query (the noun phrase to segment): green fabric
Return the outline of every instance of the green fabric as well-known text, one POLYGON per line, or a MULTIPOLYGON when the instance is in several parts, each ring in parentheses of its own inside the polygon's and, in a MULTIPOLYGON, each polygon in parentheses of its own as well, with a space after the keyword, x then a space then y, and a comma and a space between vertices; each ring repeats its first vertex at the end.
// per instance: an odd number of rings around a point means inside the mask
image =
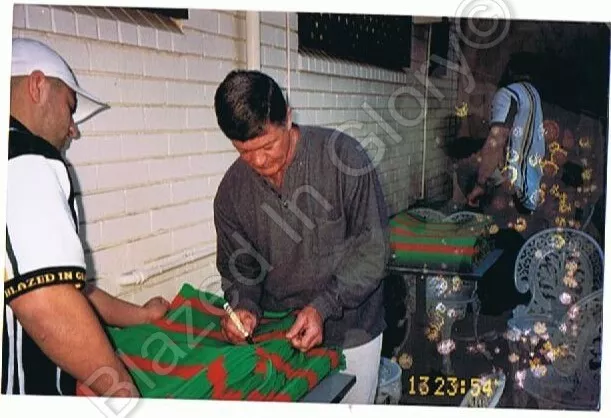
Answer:
POLYGON ((459 271, 471 270, 489 251, 490 243, 488 239, 489 231, 492 222, 490 218, 483 216, 479 219, 458 223, 431 221, 406 212, 401 212, 390 219, 390 245, 392 252, 392 262, 396 265, 434 268, 459 271))
POLYGON ((331 372, 345 369, 345 359, 340 348, 317 347, 304 354, 294 349, 284 335, 295 321, 295 312, 265 312, 253 336, 255 344, 232 345, 224 339, 220 330, 220 321, 225 312, 222 308, 224 300, 210 293, 200 291, 185 283, 174 299, 165 318, 154 323, 122 328, 108 327, 109 335, 144 398, 217 399, 247 400, 296 401, 306 394, 321 380, 331 372))

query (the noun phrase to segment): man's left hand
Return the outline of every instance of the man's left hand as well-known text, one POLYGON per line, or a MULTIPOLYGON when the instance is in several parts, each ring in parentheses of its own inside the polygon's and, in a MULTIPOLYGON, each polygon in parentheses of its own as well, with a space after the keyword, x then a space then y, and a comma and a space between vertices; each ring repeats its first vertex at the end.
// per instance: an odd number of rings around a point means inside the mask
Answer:
POLYGON ((169 308, 170 304, 167 300, 162 297, 158 296, 153 298, 148 301, 142 306, 145 311, 148 322, 151 322, 163 318, 167 312, 169 308))
POLYGON ((317 310, 310 306, 306 306, 298 314, 295 322, 286 335, 293 346, 303 352, 310 350, 313 347, 322 343, 323 339, 323 322, 321 317, 317 310))

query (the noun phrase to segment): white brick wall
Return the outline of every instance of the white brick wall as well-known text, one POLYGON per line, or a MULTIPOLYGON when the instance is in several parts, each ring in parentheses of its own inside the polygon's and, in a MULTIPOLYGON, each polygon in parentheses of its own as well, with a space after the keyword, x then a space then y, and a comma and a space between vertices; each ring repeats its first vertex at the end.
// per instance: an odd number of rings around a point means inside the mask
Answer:
MULTIPOLYGON (((295 122, 349 128, 346 132, 370 144, 374 141, 380 144, 381 148, 370 147, 372 159, 382 156, 377 169, 382 183, 390 213, 394 213, 405 208, 421 195, 423 124, 424 83, 410 71, 406 74, 382 69, 298 54, 297 18, 295 14, 290 14, 289 40, 291 51, 290 74, 286 70, 286 17, 285 13, 265 12, 261 14, 262 70, 273 76, 283 88, 288 89, 290 76, 290 102, 293 108, 295 122)), ((428 135, 425 198, 433 200, 449 196, 442 176, 447 173, 446 161, 436 143, 434 137, 445 128, 443 118, 455 108, 454 75, 450 74, 445 80, 432 80, 433 85, 444 95, 442 102, 429 100, 429 117, 439 119, 432 128, 429 120, 427 129, 428 135)), ((416 71, 420 69, 420 62, 414 61, 411 68, 416 71)), ((413 55, 417 57, 418 44, 413 55)))
MULTIPOLYGON (((243 13, 194 10, 182 34, 103 17, 104 13, 91 15, 65 7, 20 5, 14 8, 14 34, 42 40, 58 50, 72 66, 81 84, 109 103, 111 108, 80 126, 82 138, 72 143, 66 154, 74 174, 82 207, 82 230, 86 248, 90 251, 90 271, 99 277, 101 287, 130 299, 136 298, 135 292, 122 292, 116 280, 119 275, 161 258, 212 243, 215 239, 212 226, 212 200, 222 174, 237 155, 228 140, 219 134, 212 106, 213 95, 217 84, 232 67, 245 65, 245 21, 243 13)), ((156 292, 171 297, 176 284, 157 286, 156 292)), ((184 278, 166 277, 166 280, 181 282, 184 278)))
MULTIPOLYGON (((14 34, 40 39, 58 50, 72 66, 81 83, 95 94, 109 102, 112 107, 81 125, 82 139, 72 143, 66 155, 74 173, 82 206, 82 230, 92 273, 99 277, 101 287, 129 300, 141 302, 156 294, 172 297, 183 282, 218 281, 213 256, 178 270, 165 273, 153 282, 128 288, 121 288, 116 279, 121 274, 184 252, 214 244, 212 200, 223 174, 236 157, 236 152, 217 127, 213 107, 213 97, 217 84, 233 68, 246 66, 246 25, 244 12, 190 10, 190 19, 184 23, 182 34, 116 20, 101 10, 95 16, 67 7, 21 5, 14 8, 14 34)), ((290 78, 290 99, 296 122, 336 126, 360 125, 348 131, 362 141, 377 136, 383 155, 378 168, 391 213, 403 209, 420 193, 423 125, 405 126, 396 115, 411 119, 420 113, 418 100, 408 95, 398 96, 391 109, 388 101, 399 89, 411 86, 421 93, 425 90, 413 75, 298 55, 297 15, 290 13, 290 74, 287 74, 285 13, 261 12, 261 66, 286 89, 290 78)), ((451 82, 438 83, 448 100, 431 104, 431 119, 437 122, 428 124, 427 183, 434 192, 446 168, 431 138, 440 131, 444 114, 453 107, 451 82)))

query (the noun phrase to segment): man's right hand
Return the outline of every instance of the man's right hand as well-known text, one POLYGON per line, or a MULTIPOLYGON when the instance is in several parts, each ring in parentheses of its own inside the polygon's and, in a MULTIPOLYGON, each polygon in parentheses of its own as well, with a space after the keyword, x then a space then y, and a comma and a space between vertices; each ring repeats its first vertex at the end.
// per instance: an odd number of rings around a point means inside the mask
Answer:
POLYGON ((476 207, 479 205, 479 201, 480 197, 484 195, 485 191, 480 185, 476 185, 472 191, 471 191, 467 197, 468 204, 472 207, 476 207))
MULTIPOLYGON (((239 344, 245 342, 246 337, 233 322, 228 314, 225 314, 221 320, 221 329, 223 334, 228 341, 234 344, 239 344)), ((234 312, 241 322, 250 337, 257 325, 257 319, 255 315, 249 311, 242 309, 236 309, 234 312)))

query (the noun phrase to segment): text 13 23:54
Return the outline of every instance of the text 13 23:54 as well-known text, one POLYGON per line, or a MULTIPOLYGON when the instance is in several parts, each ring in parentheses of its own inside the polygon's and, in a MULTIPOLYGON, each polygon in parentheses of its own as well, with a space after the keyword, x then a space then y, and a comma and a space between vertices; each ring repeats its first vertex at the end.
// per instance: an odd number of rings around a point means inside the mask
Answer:
POLYGON ((422 396, 458 396, 465 395, 470 389, 473 396, 478 396, 482 395, 492 396, 493 390, 493 383, 492 379, 482 379, 477 377, 467 378, 461 378, 450 376, 430 376, 423 375, 419 376, 410 376, 408 380, 409 384, 408 394, 413 396, 417 395, 422 396))

